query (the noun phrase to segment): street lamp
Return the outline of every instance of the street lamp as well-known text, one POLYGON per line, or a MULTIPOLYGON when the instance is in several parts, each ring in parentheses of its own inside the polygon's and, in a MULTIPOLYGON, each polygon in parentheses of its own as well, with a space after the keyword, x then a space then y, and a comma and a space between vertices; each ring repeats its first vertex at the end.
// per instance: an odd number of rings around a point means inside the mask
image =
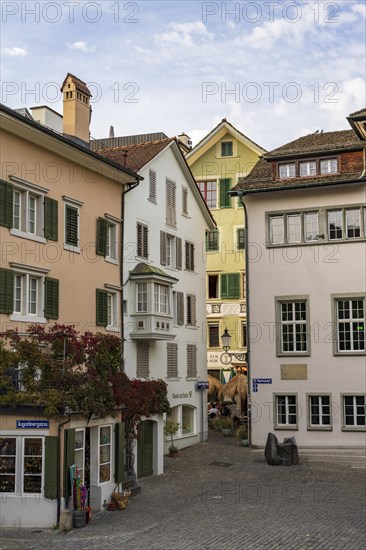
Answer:
POLYGON ((223 334, 221 337, 222 342, 222 346, 224 353, 220 356, 220 360, 223 364, 227 365, 231 363, 233 357, 240 361, 245 362, 246 358, 246 353, 237 353, 229 352, 230 348, 231 339, 231 335, 229 333, 226 327, 223 334))

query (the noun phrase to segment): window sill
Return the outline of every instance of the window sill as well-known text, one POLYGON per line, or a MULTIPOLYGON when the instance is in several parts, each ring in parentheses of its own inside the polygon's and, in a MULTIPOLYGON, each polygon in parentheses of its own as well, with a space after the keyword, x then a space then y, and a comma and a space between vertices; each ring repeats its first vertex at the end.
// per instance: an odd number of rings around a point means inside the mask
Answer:
POLYGON ((15 321, 31 323, 40 323, 45 324, 48 320, 44 317, 28 315, 23 315, 16 313, 12 313, 14 314, 10 315, 10 319, 11 321, 15 321))
POLYGON ((356 356, 356 357, 360 356, 364 356, 366 355, 366 351, 348 351, 348 350, 344 352, 334 352, 334 356, 341 357, 348 356, 346 357, 356 356))
MULTIPOLYGON (((266 242, 266 248, 291 248, 311 246, 327 246, 347 243, 364 242, 366 241, 366 237, 354 237, 356 238, 340 239, 322 239, 314 241, 303 241, 295 243, 272 243, 266 242)), ((333 253, 330 252, 326 255, 330 257, 328 261, 329 263, 331 258, 333 253)))
POLYGON ((183 378, 179 377, 166 377, 166 380, 171 381, 179 381, 183 378))
POLYGON ((118 260, 114 259, 110 257, 105 257, 105 261, 114 265, 117 265, 118 267, 119 263, 118 260))
POLYGON ((307 431, 333 431, 333 427, 331 426, 308 426, 307 429, 307 431))
POLYGON ((26 232, 20 230, 14 229, 10 229, 10 233, 11 235, 26 239, 45 244, 47 240, 43 237, 26 232))
POLYGON ((347 431, 354 432, 366 432, 366 426, 346 426, 348 427, 343 426, 341 430, 343 432, 349 432, 347 431))
POLYGON ((105 329, 106 331, 111 332, 119 332, 119 328, 114 326, 106 326, 105 329))
POLYGON ((78 247, 65 243, 64 244, 64 249, 74 253, 76 253, 80 254, 81 252, 80 247, 78 247))
POLYGON ((297 425, 286 425, 281 426, 275 426, 274 429, 277 430, 285 430, 289 431, 290 430, 297 431, 299 429, 297 425))
POLYGON ((186 381, 199 381, 199 379, 196 375, 196 377, 186 377, 186 381))
POLYGON ((187 329, 199 330, 197 329, 199 328, 195 325, 190 325, 186 324, 185 327, 187 329))
POLYGON ((308 352, 291 352, 289 353, 278 353, 277 352, 276 357, 310 357, 310 353, 308 352))

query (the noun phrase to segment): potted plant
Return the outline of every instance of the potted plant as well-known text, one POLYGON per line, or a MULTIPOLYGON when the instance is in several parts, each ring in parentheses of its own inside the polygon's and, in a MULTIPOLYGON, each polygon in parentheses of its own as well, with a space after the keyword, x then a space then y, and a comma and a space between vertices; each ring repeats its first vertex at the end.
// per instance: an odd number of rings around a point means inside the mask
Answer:
POLYGON ((223 419, 219 417, 218 417, 211 419, 209 423, 209 427, 215 431, 221 432, 222 430, 222 423, 223 419))
POLYGON ((233 420, 230 418, 225 417, 225 418, 222 419, 222 432, 224 436, 229 436, 232 434, 233 424, 233 420))
POLYGON ((248 428, 245 424, 244 426, 240 426, 236 431, 236 437, 241 445, 243 446, 247 446, 249 445, 248 434, 248 428))
POLYGON ((164 427, 164 432, 166 436, 170 436, 171 440, 171 443, 168 449, 169 451, 169 456, 173 458, 177 457, 179 448, 175 446, 173 441, 173 437, 177 432, 179 428, 179 423, 178 423, 171 421, 167 421, 164 427))

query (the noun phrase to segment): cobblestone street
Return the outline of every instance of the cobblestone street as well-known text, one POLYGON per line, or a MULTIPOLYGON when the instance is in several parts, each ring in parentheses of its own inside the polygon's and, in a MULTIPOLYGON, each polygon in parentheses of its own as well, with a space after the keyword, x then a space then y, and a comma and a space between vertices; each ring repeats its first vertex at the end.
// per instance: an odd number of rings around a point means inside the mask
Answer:
POLYGON ((183 549, 229 550, 362 550, 366 543, 365 504, 365 470, 337 465, 304 462, 294 467, 270 467, 266 465, 263 455, 239 446, 234 438, 225 438, 220 434, 210 434, 208 442, 181 451, 178 459, 165 458, 165 475, 142 480, 142 493, 132 498, 126 510, 97 514, 86 528, 63 534, 53 530, 1 530, 0 550, 76 549, 177 550, 183 549))

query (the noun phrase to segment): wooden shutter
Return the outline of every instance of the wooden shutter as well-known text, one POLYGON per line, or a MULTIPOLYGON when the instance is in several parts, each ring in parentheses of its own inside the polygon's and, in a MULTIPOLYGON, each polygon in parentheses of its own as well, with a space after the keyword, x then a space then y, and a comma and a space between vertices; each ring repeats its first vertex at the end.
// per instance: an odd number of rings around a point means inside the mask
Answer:
POLYGON ((0 225, 11 228, 13 224, 13 186, 11 183, 1 180, 0 181, 0 225))
POLYGON ((231 203, 231 199, 229 195, 228 194, 229 189, 230 191, 230 187, 231 179, 227 178, 229 179, 220 179, 220 208, 230 207, 231 203))
POLYGON ((99 217, 97 220, 97 225, 96 248, 96 254, 102 256, 107 256, 107 240, 108 226, 108 222, 105 218, 99 217))
POLYGON ((196 297, 193 295, 188 294, 187 297, 187 324, 190 325, 196 325, 196 297))
POLYGON ((54 241, 58 241, 58 201, 48 197, 44 197, 44 238, 54 241))
POLYGON ((57 497, 57 489, 58 467, 58 441, 59 441, 57 436, 45 436, 45 458, 44 481, 44 494, 45 498, 55 500, 57 497))
POLYGON ((124 481, 125 477, 125 426, 124 422, 115 424, 115 470, 114 468, 115 482, 118 484, 124 481))
POLYGON ((64 498, 67 499, 71 496, 71 488, 69 468, 75 464, 75 429, 65 429, 64 434, 64 484, 63 482, 64 490, 64 498))
POLYGON ((176 237, 176 268, 180 270, 182 269, 182 240, 180 237, 176 237))
POLYGON ((138 223, 137 224, 137 254, 139 257, 147 259, 148 257, 148 227, 145 225, 138 223))
POLYGON ((96 326, 107 326, 108 322, 108 292, 104 290, 100 289, 96 289, 96 326))
POLYGON ((182 189, 182 211, 183 215, 188 215, 188 189, 184 187, 182 189))
POLYGON ((184 293, 182 292, 177 292, 177 324, 180 325, 184 325, 184 293))
POLYGON ((51 278, 45 277, 45 307, 44 314, 47 319, 59 319, 59 280, 51 278))
POLYGON ((165 266, 167 262, 167 233, 163 231, 160 231, 160 263, 165 266))
POLYGON ((186 270, 190 270, 190 243, 187 241, 185 241, 185 268, 186 270))
POLYGON ((147 342, 141 341, 137 341, 137 378, 149 378, 149 346, 147 342))
POLYGON ((156 202, 156 172, 150 170, 149 173, 149 198, 152 202, 156 202))
POLYGON ((78 234, 78 209, 75 207, 66 204, 66 244, 73 246, 78 246, 79 241, 78 234))
POLYGON ((13 271, 5 269, 0 268, 0 313, 11 314, 14 310, 14 275, 13 271))
POLYGON ((168 225, 175 226, 176 224, 176 186, 174 182, 166 180, 166 222, 168 225))
POLYGON ((234 299, 240 299, 240 273, 231 273, 229 274, 221 274, 221 298, 234 299))
POLYGON ((177 377, 178 375, 178 345, 175 343, 167 343, 167 377, 177 377))
POLYGON ((192 322, 191 324, 195 326, 196 324, 196 296, 192 295, 191 298, 191 316, 192 322))
POLYGON ((188 344, 187 347, 187 377, 189 378, 196 377, 197 375, 197 360, 196 355, 197 349, 195 344, 188 344))
POLYGON ((143 226, 142 230, 143 238, 143 256, 146 260, 148 257, 148 228, 147 226, 143 226))

